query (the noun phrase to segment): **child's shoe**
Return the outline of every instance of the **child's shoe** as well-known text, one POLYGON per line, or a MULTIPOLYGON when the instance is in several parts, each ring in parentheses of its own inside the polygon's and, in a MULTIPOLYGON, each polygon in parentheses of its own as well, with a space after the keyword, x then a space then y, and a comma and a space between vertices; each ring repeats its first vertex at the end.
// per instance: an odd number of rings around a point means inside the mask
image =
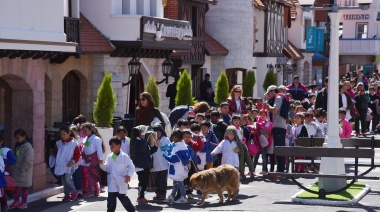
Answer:
POLYGON ((145 198, 140 198, 137 200, 138 204, 138 205, 145 204, 149 203, 147 202, 149 201, 145 198))
POLYGON ((27 207, 27 203, 23 202, 20 204, 19 204, 17 208, 20 209, 26 209, 27 207))
POLYGON ((175 201, 175 203, 187 203, 188 201, 188 200, 185 196, 181 196, 178 200, 175 201))
POLYGON ((67 202, 70 201, 70 195, 65 195, 63 199, 62 200, 63 202, 67 202))
POLYGON ((173 196, 169 195, 163 202, 167 202, 168 203, 176 201, 175 200, 173 196))
POLYGON ((14 201, 9 207, 9 209, 17 208, 19 205, 20 204, 19 201, 14 201))
POLYGON ((77 191, 73 191, 70 196, 70 200, 75 200, 78 196, 79 192, 76 190, 77 191))
POLYGON ((84 192, 83 197, 87 198, 88 197, 93 197, 94 196, 94 192, 89 191, 85 193, 84 192))

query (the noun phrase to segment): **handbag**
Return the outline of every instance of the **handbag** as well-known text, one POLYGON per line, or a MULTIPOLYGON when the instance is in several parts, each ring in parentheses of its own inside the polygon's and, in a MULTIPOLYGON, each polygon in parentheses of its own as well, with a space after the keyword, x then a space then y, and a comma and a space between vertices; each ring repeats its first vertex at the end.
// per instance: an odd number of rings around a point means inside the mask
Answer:
POLYGON ((367 122, 372 120, 373 118, 372 114, 372 110, 369 108, 367 109, 366 120, 367 122))
POLYGON ((350 110, 350 114, 352 118, 356 118, 360 116, 358 111, 357 110, 355 106, 352 106, 350 110))
POLYGON ((14 191, 14 190, 17 186, 17 184, 13 177, 10 175, 5 175, 4 177, 7 183, 8 184, 4 187, 5 191, 14 191))
POLYGON ((257 144, 253 142, 247 142, 248 146, 247 144, 247 147, 249 154, 253 155, 254 156, 255 156, 260 152, 261 146, 260 146, 257 144))

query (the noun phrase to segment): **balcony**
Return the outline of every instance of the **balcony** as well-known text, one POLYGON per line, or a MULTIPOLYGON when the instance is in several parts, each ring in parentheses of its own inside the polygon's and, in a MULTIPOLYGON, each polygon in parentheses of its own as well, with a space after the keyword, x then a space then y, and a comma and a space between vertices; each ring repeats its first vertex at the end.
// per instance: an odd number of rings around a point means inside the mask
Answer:
POLYGON ((379 55, 380 53, 380 39, 378 38, 369 38, 365 39, 353 38, 341 38, 339 42, 339 51, 340 55, 379 55))
POLYGON ((66 42, 68 42, 80 44, 80 20, 79 18, 65 17, 64 20, 64 32, 66 35, 66 42))

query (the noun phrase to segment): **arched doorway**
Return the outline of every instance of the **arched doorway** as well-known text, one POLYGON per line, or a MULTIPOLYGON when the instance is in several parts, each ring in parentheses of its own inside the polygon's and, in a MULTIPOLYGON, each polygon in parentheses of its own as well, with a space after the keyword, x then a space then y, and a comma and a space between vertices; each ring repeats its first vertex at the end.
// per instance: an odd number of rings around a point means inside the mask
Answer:
POLYGON ((70 71, 64 78, 62 81, 62 120, 65 124, 65 122, 69 122, 71 123, 74 118, 78 115, 80 114, 80 79, 78 75, 73 71, 70 71))
POLYGON ((20 77, 13 75, 5 75, 0 77, 0 124, 2 125, 5 138, 5 145, 13 149, 15 142, 11 142, 13 137, 12 134, 16 129, 23 128, 27 132, 28 136, 32 138, 33 134, 34 117, 33 102, 33 94, 32 90, 30 86, 25 80, 20 77))

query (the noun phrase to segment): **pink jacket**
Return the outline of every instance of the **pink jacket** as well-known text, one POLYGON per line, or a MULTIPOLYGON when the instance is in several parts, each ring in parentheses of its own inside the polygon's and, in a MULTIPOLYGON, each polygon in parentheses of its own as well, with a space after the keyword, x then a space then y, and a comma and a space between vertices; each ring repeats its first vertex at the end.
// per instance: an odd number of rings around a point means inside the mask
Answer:
POLYGON ((350 138, 352 133, 352 127, 350 123, 350 122, 345 119, 341 120, 339 124, 342 129, 343 132, 339 135, 341 139, 342 138, 350 138))

